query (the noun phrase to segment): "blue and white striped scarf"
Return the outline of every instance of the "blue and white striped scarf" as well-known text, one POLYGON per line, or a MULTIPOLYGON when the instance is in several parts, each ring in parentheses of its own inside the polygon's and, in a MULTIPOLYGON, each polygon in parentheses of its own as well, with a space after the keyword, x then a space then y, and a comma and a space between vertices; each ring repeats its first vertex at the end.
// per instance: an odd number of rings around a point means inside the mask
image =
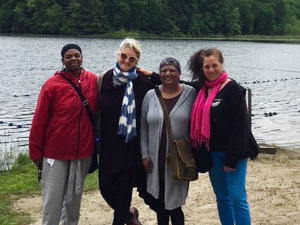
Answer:
POLYGON ((135 98, 133 88, 133 83, 132 81, 137 78, 138 74, 136 72, 136 68, 135 68, 128 72, 123 72, 118 68, 118 64, 116 64, 116 65, 113 69, 114 81, 118 84, 123 84, 127 83, 126 88, 124 94, 121 110, 119 121, 118 134, 120 134, 126 136, 125 141, 125 143, 128 143, 131 139, 137 135, 136 132, 136 117, 135 102, 135 98))

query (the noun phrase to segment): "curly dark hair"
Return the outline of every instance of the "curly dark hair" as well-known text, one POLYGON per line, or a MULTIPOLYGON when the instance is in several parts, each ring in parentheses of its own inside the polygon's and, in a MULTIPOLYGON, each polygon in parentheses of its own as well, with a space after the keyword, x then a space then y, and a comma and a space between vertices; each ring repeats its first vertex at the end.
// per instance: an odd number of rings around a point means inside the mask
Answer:
POLYGON ((217 57, 218 57, 220 63, 224 63, 224 59, 221 51, 215 48, 210 48, 208 49, 202 49, 194 53, 190 58, 188 62, 188 68, 190 71, 192 75, 193 80, 197 80, 201 82, 204 82, 205 78, 203 70, 203 62, 205 57, 210 57, 208 56, 214 55, 217 57))

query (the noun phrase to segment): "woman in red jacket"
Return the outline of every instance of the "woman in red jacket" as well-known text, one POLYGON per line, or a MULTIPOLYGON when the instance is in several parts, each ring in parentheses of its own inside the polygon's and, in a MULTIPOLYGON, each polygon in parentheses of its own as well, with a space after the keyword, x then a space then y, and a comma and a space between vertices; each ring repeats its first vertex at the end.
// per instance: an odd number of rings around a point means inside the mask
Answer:
POLYGON ((29 140, 29 151, 31 160, 38 166, 43 165, 42 184, 42 207, 43 225, 48 224, 54 225, 59 223, 61 219, 63 224, 78 224, 79 216, 80 203, 83 190, 83 184, 89 169, 94 146, 94 132, 92 124, 87 112, 78 94, 67 80, 71 80, 81 91, 83 95, 86 99, 93 115, 95 115, 96 109, 98 92, 97 85, 97 76, 93 73, 87 71, 82 68, 82 64, 83 58, 81 48, 75 44, 68 44, 63 47, 61 51, 62 61, 64 69, 56 73, 46 81, 41 90, 38 100, 32 123, 29 140))

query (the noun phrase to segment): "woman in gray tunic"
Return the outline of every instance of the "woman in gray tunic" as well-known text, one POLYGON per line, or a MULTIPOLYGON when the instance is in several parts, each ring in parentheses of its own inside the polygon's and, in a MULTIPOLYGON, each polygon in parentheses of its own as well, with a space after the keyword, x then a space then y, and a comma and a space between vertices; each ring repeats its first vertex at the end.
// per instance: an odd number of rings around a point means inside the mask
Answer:
MULTIPOLYGON (((149 90, 143 101, 142 107, 141 130, 141 144, 143 164, 147 173, 147 192, 155 198, 154 204, 151 208, 155 209, 157 215, 158 225, 168 225, 170 216, 173 225, 184 225, 184 216, 181 207, 185 202, 188 193, 189 181, 173 180, 172 178, 170 166, 166 161, 166 156, 168 153, 168 143, 163 111, 158 98, 154 90, 149 90)), ((181 68, 179 62, 173 58, 166 58, 160 64, 160 77, 162 84, 159 88, 168 110, 174 139, 189 139, 189 134, 190 114, 196 95, 196 91, 191 87, 187 85, 178 83, 181 72, 181 68)))

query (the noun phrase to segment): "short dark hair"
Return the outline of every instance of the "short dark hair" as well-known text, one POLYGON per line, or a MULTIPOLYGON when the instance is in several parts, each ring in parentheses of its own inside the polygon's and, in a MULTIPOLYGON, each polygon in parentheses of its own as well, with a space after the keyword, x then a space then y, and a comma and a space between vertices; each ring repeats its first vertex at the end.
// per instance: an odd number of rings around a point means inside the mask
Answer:
POLYGON ((167 65, 171 65, 174 66, 181 74, 181 67, 180 63, 177 59, 170 57, 166 57, 168 58, 163 59, 160 64, 159 67, 159 72, 163 66, 167 65))
POLYGON ((69 50, 72 49, 77 49, 82 55, 82 51, 80 47, 76 44, 68 44, 66 45, 62 48, 61 53, 62 58, 63 58, 65 53, 69 50))

